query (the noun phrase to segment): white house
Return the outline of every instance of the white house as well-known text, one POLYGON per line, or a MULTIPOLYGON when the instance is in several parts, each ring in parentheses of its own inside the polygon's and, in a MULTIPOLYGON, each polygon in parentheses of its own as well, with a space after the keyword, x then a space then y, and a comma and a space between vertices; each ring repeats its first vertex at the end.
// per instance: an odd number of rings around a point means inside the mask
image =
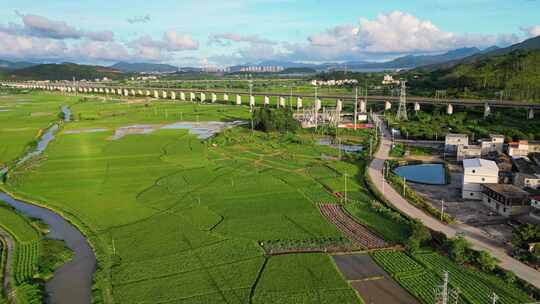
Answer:
POLYGON ((445 151, 451 153, 456 153, 458 149, 458 146, 467 146, 468 144, 469 139, 468 135, 464 134, 447 134, 445 138, 445 151))
POLYGON ((493 152, 498 152, 502 153, 503 152, 505 137, 502 135, 497 135, 491 134, 489 139, 483 139, 479 140, 479 143, 481 147, 482 153, 482 155, 486 155, 493 152))
POLYGON ((493 161, 477 158, 473 159, 464 159, 463 162, 462 198, 466 200, 482 200, 482 184, 494 184, 498 183, 498 179, 499 169, 496 163, 493 161))

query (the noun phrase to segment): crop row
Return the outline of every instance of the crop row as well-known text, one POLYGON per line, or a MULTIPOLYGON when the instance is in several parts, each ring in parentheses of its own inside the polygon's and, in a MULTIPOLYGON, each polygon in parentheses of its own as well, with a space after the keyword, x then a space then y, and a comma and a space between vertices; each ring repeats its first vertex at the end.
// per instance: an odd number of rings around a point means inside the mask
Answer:
POLYGON ((30 242, 18 244, 15 248, 14 253, 14 266, 13 268, 15 281, 17 285, 21 284, 31 279, 37 270, 38 260, 40 252, 40 244, 37 240, 33 242, 30 242))
POLYGON ((406 272, 423 269, 423 267, 411 258, 404 253, 399 251, 380 251, 372 253, 372 256, 378 264, 382 266, 384 270, 392 274, 406 272))
POLYGON ((523 303, 529 301, 528 297, 518 290, 502 283, 495 286, 492 281, 497 279, 494 276, 490 281, 486 281, 486 276, 478 275, 480 274, 461 266, 455 264, 447 258, 435 253, 429 253, 425 254, 419 254, 415 256, 418 260, 438 275, 442 275, 444 271, 449 272, 450 282, 457 287, 466 299, 472 303, 487 303, 495 291, 499 297, 498 303, 508 304, 515 303, 523 303))

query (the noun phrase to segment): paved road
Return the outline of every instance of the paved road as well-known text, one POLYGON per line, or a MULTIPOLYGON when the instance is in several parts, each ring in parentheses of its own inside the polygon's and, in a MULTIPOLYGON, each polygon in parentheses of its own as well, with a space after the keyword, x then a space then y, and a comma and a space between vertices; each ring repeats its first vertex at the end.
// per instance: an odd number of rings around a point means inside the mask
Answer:
MULTIPOLYGON (((426 226, 433 230, 442 232, 448 237, 453 237, 458 233, 463 233, 465 237, 471 244, 473 249, 480 250, 484 250, 489 252, 500 261, 499 266, 505 269, 513 271, 519 277, 540 289, 540 273, 534 269, 509 256, 507 253, 509 248, 497 242, 486 237, 484 233, 479 229, 465 224, 460 224, 446 225, 412 205, 399 194, 385 181, 383 181, 382 171, 385 161, 388 157, 391 146, 391 137, 389 131, 386 127, 382 127, 382 133, 381 144, 378 151, 375 154, 374 159, 369 166, 368 173, 375 186, 385 197, 389 201, 397 208, 410 217, 420 220, 426 226)), ((379 116, 374 119, 381 122, 379 116)))
POLYGON ((13 260, 13 251, 14 247, 12 239, 10 235, 6 232, 0 228, 0 237, 6 244, 7 248, 2 248, 7 252, 4 271, 3 276, 3 282, 1 282, 4 292, 4 294, 8 296, 11 300, 11 290, 9 282, 9 278, 11 277, 11 268, 13 263, 12 258, 13 260))

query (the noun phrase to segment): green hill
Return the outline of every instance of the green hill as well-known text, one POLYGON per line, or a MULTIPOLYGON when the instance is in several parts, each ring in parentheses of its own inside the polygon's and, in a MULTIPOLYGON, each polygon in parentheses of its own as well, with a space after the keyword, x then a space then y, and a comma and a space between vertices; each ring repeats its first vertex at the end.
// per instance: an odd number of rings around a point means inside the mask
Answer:
POLYGON ((433 95, 435 90, 447 90, 447 97, 480 98, 490 98, 497 99, 501 97, 499 92, 503 91, 502 99, 540 101, 540 49, 529 48, 525 49, 514 48, 509 52, 498 51, 488 56, 483 56, 474 60, 465 60, 454 65, 442 67, 434 70, 421 69, 405 73, 409 81, 410 94, 428 96, 433 95))
POLYGON ((19 80, 72 80, 74 77, 77 81, 83 79, 90 80, 106 77, 111 79, 118 78, 123 76, 122 72, 108 67, 86 65, 82 65, 71 63, 63 63, 61 64, 43 64, 12 71, 3 71, 0 77, 4 79, 19 80))

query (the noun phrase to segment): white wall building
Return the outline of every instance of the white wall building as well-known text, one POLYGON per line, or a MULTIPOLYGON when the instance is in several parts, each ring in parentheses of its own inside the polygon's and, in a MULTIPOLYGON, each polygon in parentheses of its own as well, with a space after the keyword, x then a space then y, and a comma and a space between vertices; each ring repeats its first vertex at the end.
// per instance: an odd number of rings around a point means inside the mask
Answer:
POLYGON ((497 184, 498 182, 499 169, 496 163, 493 161, 477 158, 473 159, 464 159, 463 162, 462 198, 466 200, 482 200, 482 184, 497 184))
POLYGON ((457 153, 458 147, 459 146, 463 146, 463 145, 467 146, 469 143, 469 139, 468 135, 464 134, 447 134, 445 138, 445 151, 451 153, 457 153))

